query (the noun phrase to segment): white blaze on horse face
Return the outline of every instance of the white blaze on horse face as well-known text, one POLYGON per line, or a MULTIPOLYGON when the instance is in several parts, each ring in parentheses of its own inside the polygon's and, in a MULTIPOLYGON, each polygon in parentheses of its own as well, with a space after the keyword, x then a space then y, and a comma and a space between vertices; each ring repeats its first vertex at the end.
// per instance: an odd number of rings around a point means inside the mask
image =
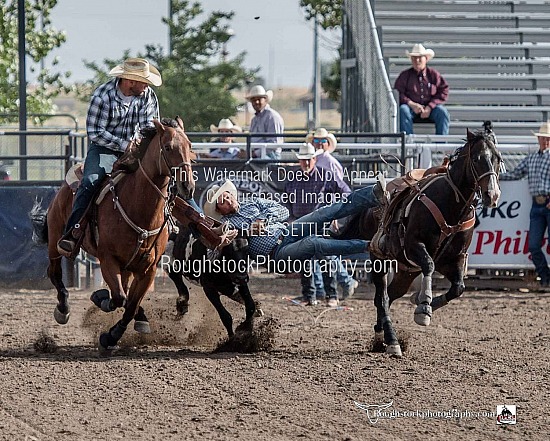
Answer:
POLYGON ((493 208, 497 206, 501 193, 497 177, 494 175, 490 175, 488 184, 486 194, 483 195, 483 198, 487 197, 489 201, 483 201, 486 206, 490 208, 493 208))

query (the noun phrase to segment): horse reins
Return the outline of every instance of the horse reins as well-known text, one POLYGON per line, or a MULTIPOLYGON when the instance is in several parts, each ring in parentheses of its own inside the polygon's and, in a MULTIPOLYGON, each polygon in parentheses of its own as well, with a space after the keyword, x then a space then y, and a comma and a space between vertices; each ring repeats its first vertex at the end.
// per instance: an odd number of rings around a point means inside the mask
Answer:
MULTIPOLYGON (((161 226, 152 230, 147 230, 140 227, 132 221, 121 205, 117 196, 114 183, 110 186, 110 190, 113 194, 113 200, 115 207, 119 211, 126 222, 132 229, 138 233, 138 239, 136 247, 131 257, 124 267, 125 271, 135 258, 139 252, 139 250, 146 239, 153 236, 157 236, 145 253, 145 255, 149 254, 159 238, 159 234, 165 227, 170 217, 170 201, 172 198, 170 193, 165 195, 162 190, 167 187, 170 183, 160 189, 147 174, 143 167, 140 159, 138 159, 139 169, 143 174, 147 181, 155 190, 164 202, 164 220, 161 226)), ((171 182, 173 179, 172 169, 179 169, 183 166, 191 168, 191 163, 187 161, 183 161, 175 167, 170 167, 161 144, 161 140, 159 135, 158 145, 159 143, 159 174, 162 176, 169 176, 171 182), (161 157, 169 171, 169 175, 162 175, 161 157)))

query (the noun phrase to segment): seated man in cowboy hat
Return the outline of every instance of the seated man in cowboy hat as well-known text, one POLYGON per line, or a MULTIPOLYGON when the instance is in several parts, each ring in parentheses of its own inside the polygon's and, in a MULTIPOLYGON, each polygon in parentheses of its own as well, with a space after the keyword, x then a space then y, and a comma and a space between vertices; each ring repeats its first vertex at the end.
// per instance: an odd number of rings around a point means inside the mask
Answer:
POLYGON ((216 133, 220 135, 214 142, 226 144, 212 150, 208 153, 202 153, 199 157, 209 158, 232 159, 239 158, 241 152, 239 148, 228 145, 234 142, 234 137, 228 136, 226 135, 230 133, 242 133, 242 130, 240 126, 234 124, 230 119, 224 118, 219 121, 218 126, 211 124, 210 127, 211 132, 216 133))
POLYGON ((153 126, 152 119, 159 119, 159 108, 157 96, 150 86, 161 86, 162 80, 159 71, 146 60, 141 58, 129 58, 109 72, 113 79, 98 87, 93 93, 88 111, 86 124, 89 144, 84 166, 83 178, 75 196, 72 212, 65 228, 65 233, 58 243, 57 247, 60 254, 67 256, 75 255, 77 241, 81 233, 79 224, 104 177, 112 171, 115 161, 123 155, 137 127, 153 126))
POLYGON ((294 262, 302 262, 325 256, 362 253, 367 250, 369 242, 361 239, 344 240, 322 237, 316 234, 322 234, 327 224, 336 219, 340 219, 379 205, 388 198, 385 183, 382 178, 377 184, 359 189, 349 194, 345 201, 341 201, 319 208, 289 224, 286 222, 289 216, 289 210, 276 201, 260 198, 252 198, 239 202, 237 188, 229 179, 221 186, 215 185, 208 191, 203 209, 205 214, 224 222, 248 236, 250 256, 261 262, 266 262, 265 256, 279 268, 286 268, 286 272, 295 272, 294 262), (260 260, 260 255, 265 258, 260 260))
POLYGON ((405 52, 412 62, 412 67, 400 73, 393 86, 399 93, 400 112, 399 110, 400 131, 409 134, 413 134, 413 122, 430 121, 435 123, 437 135, 448 135, 449 129, 449 113, 443 105, 447 100, 449 87, 442 75, 435 69, 427 67, 427 62, 435 56, 433 49, 427 49, 421 44, 415 44, 410 52, 405 52))
MULTIPOLYGON (((284 123, 283 119, 279 113, 270 107, 269 103, 273 97, 273 90, 266 91, 262 85, 255 85, 250 90, 246 98, 251 104, 255 112, 255 116, 251 119, 250 130, 250 134, 258 133, 260 134, 265 133, 271 135, 261 136, 255 136, 251 137, 251 143, 269 143, 280 144, 284 142, 283 136, 275 136, 272 134, 282 134, 284 131, 284 123)), ((265 149, 267 158, 276 159, 281 159, 281 147, 272 148, 270 147, 265 149)), ((253 157, 262 157, 262 148, 255 148, 253 152, 253 157)))
POLYGON ((532 260, 541 285, 545 289, 550 288, 550 270, 544 253, 542 249, 544 243, 543 239, 546 231, 550 232, 550 120, 542 124, 538 132, 533 134, 538 138, 539 150, 529 154, 510 172, 500 174, 499 180, 517 180, 527 176, 529 191, 532 197, 532 201, 528 239, 528 249, 531 254, 532 260))

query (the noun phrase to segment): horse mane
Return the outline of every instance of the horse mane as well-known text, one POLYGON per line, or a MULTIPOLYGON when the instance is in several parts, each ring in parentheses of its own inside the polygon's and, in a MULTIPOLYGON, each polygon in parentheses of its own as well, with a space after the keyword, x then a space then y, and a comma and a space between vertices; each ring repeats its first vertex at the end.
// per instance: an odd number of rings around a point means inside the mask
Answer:
MULTIPOLYGON (((117 161, 112 171, 121 170, 131 173, 136 172, 140 164, 137 162, 143 158, 151 142, 157 133, 156 125, 142 127, 139 131, 141 137, 138 142, 132 142, 121 157, 117 161)), ((167 118, 162 118, 161 123, 165 127, 177 128, 179 127, 175 119, 167 118)))

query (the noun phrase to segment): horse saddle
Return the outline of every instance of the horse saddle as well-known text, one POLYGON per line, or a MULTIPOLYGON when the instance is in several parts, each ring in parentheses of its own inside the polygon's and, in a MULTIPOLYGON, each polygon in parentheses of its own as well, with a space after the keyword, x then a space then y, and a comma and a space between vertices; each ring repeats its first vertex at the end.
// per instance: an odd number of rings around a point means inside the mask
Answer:
POLYGON ((387 184, 387 189, 390 195, 390 201, 386 209, 373 212, 377 219, 378 229, 371 242, 369 248, 375 255, 389 255, 395 258, 402 249, 406 230, 406 226, 407 209, 414 198, 428 185, 435 179, 439 177, 442 173, 426 173, 426 169, 413 169, 402 176, 394 179, 387 184), (393 237, 398 237, 400 240, 393 245, 388 241, 386 236, 393 237))

